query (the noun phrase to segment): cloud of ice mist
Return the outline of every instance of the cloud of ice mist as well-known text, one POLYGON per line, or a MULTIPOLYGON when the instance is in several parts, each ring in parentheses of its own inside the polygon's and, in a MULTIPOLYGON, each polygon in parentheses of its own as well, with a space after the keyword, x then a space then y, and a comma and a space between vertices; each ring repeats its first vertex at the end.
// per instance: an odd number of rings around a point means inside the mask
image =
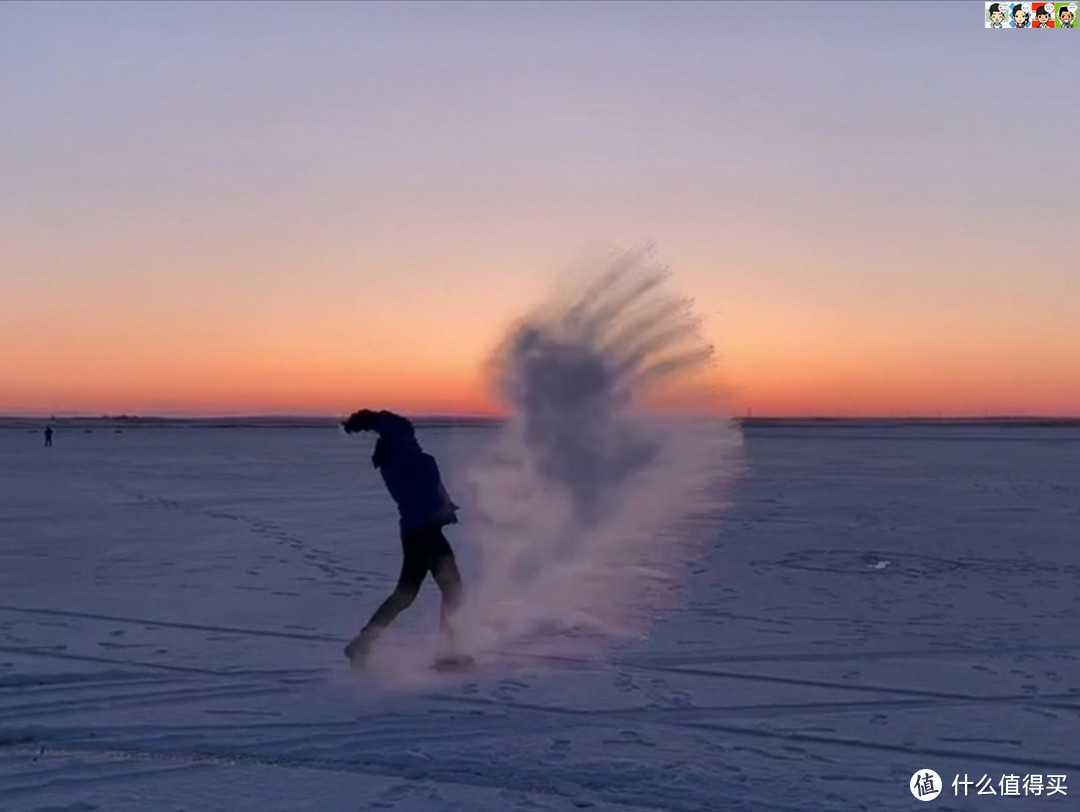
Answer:
POLYGON ((480 573, 468 587, 470 599, 460 615, 460 633, 476 649, 599 656, 614 639, 640 634, 677 589, 683 569, 708 531, 687 528, 695 513, 716 509, 740 458, 741 435, 701 380, 712 371, 713 354, 689 300, 671 293, 668 271, 656 263, 648 249, 623 253, 576 274, 578 280, 513 326, 489 363, 489 380, 511 415, 496 441, 467 470, 470 541, 480 547, 480 573), (695 393, 696 413, 664 411, 657 405, 673 388, 695 393))

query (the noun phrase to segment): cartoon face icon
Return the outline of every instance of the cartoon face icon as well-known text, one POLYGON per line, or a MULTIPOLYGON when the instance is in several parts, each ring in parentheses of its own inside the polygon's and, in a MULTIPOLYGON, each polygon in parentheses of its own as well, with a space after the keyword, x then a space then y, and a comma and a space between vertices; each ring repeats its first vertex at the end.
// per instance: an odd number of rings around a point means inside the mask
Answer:
POLYGON ((1025 28, 1028 26, 1029 18, 1028 12, 1023 9, 1022 5, 1018 3, 1012 8, 1012 19, 1014 28, 1025 28))
POLYGON ((1045 26, 1051 21, 1051 13, 1044 4, 1036 13, 1036 20, 1040 27, 1045 26))
POLYGON ((994 28, 1000 28, 1005 19, 1005 12, 1002 7, 1002 3, 993 3, 989 8, 989 19, 994 28))
POLYGON ((1062 7, 1059 11, 1059 20, 1061 23, 1062 27, 1072 27, 1075 19, 1075 13, 1067 7, 1062 7))

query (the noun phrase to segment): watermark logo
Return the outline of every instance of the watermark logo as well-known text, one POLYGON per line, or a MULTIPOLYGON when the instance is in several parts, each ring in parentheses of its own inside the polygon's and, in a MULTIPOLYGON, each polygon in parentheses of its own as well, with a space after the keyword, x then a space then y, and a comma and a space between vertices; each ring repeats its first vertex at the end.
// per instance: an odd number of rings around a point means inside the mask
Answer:
POLYGON ((1067 796, 1069 790, 1066 784, 1067 774, 1029 774, 1022 776, 1018 774, 1004 774, 995 782, 991 776, 984 774, 980 780, 973 780, 965 773, 962 778, 959 774, 955 777, 952 784, 954 797, 965 796, 969 794, 1024 797, 1037 796, 1051 797, 1056 795, 1067 796))
POLYGON ((1008 0, 997 0, 984 3, 984 27, 989 28, 1009 29, 1064 28, 1077 28, 1078 3, 1074 0, 1043 0, 1012 2, 1008 0))
POLYGON ((921 801, 927 802, 936 799, 942 790, 941 778, 934 770, 923 769, 916 772, 912 777, 909 783, 910 789, 914 797, 921 801))
MULTIPOLYGON (((980 795, 1053 798, 1057 796, 1066 797, 1068 793, 1067 774, 1032 774, 1006 773, 998 777, 984 773, 980 779, 966 773, 956 775, 951 783, 952 797, 964 797, 980 795)), ((913 796, 920 801, 927 802, 935 799, 949 788, 934 770, 924 768, 913 774, 909 782, 909 788, 913 796)))

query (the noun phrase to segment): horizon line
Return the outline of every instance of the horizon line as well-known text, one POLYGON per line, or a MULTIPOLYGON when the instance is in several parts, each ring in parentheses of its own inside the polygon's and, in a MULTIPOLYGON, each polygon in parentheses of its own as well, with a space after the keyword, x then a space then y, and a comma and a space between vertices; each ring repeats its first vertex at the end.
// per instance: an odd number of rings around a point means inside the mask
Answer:
MULTIPOLYGON (((718 419, 725 417, 742 422, 779 421, 794 422, 869 421, 944 422, 1011 422, 1022 421, 1045 422, 1080 421, 1080 413, 1067 414, 1019 414, 1013 413, 991 414, 920 415, 880 414, 836 414, 822 415, 790 414, 744 414, 717 414, 718 419)), ((248 413, 211 413, 189 414, 176 413, 114 414, 89 413, 29 414, 0 414, 0 421, 47 421, 86 420, 109 421, 190 421, 254 420, 315 421, 340 422, 342 415, 322 413, 252 412, 248 413)), ((401 415, 416 422, 453 421, 494 422, 508 420, 509 414, 412 413, 403 411, 401 415)))

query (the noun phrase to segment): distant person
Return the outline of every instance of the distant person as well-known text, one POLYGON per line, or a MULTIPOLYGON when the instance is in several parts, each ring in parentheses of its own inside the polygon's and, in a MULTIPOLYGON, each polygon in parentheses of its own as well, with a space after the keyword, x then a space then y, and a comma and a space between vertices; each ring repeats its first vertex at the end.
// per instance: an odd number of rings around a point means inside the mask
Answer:
POLYGON ((1003 7, 1004 3, 993 3, 989 6, 988 13, 988 17, 992 28, 1002 28, 1006 16, 1003 7))
POLYGON ((1016 3, 1012 9, 1012 24, 1013 28, 1022 28, 1026 29, 1028 27, 1029 15, 1027 11, 1025 11, 1021 3, 1016 3))
POLYGON ((378 608, 367 624, 345 648, 345 655, 355 667, 362 664, 376 638, 400 613, 411 605, 428 573, 432 574, 442 594, 441 629, 448 639, 452 639, 451 619, 461 600, 463 587, 453 551, 443 533, 443 527, 457 522, 455 505, 444 488, 435 459, 421 449, 410 421, 392 412, 363 409, 354 413, 341 424, 347 434, 373 430, 378 436, 372 459, 399 511, 403 562, 401 572, 394 591, 378 608))
POLYGON ((53 430, 50 425, 45 427, 44 432, 44 443, 45 447, 51 447, 53 443, 53 430))

